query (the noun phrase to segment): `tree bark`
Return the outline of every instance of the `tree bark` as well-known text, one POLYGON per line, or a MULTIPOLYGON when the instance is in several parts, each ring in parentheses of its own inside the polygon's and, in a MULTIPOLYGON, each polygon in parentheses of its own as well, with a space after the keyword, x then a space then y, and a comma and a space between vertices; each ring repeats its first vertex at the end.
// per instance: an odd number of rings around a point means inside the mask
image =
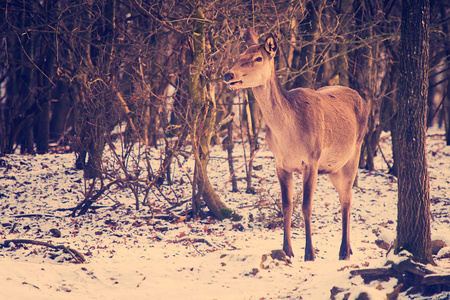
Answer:
POLYGON ((288 88, 300 87, 307 88, 314 88, 314 84, 315 78, 314 69, 316 53, 316 43, 319 33, 319 6, 321 5, 318 0, 314 0, 307 3, 306 8, 307 12, 307 16, 304 21, 300 25, 300 33, 305 42, 303 47, 299 50, 294 50, 294 57, 292 67, 302 71, 302 74, 295 79, 293 86, 288 88))
POLYGON ((341 0, 339 8, 339 18, 341 26, 341 35, 339 38, 340 42, 337 46, 339 55, 337 58, 336 66, 339 77, 339 84, 343 86, 349 86, 348 63, 348 38, 347 33, 349 32, 350 24, 352 17, 352 0, 341 0))
POLYGON ((248 91, 245 99, 245 105, 247 120, 247 130, 249 142, 250 152, 247 171, 247 179, 246 177, 247 184, 246 193, 254 194, 255 190, 252 186, 252 180, 254 155, 258 148, 258 137, 261 125, 261 113, 258 105, 252 93, 248 91))
POLYGON ((228 135, 223 142, 223 146, 227 151, 227 157, 231 179, 232 187, 232 192, 238 192, 237 181, 234 168, 233 159, 233 150, 234 146, 233 135, 233 124, 234 123, 230 122, 226 125, 227 129, 228 135))
POLYGON ((430 7, 429 0, 404 0, 402 4, 401 42, 400 53, 400 75, 398 87, 398 149, 399 153, 398 174, 398 214, 397 237, 397 250, 405 249, 412 253, 416 261, 426 263, 433 263, 431 251, 429 179, 427 168, 426 151, 425 147, 426 139, 426 117, 428 86, 429 42, 430 7))
MULTIPOLYGON (((349 86, 354 89, 369 103, 371 108, 367 127, 368 127, 363 146, 361 150, 360 162, 360 166, 370 170, 374 170, 374 158, 376 154, 376 150, 381 129, 379 125, 381 101, 374 101, 377 77, 376 70, 376 65, 374 62, 378 49, 378 45, 375 41, 371 47, 356 47, 349 56, 348 73, 347 78, 340 73, 339 78, 342 86, 346 79, 349 86)), ((353 17, 355 20, 351 31, 355 32, 355 41, 365 41, 374 35, 373 26, 370 25, 373 21, 372 13, 364 1, 356 3, 353 9, 355 13, 353 17)), ((349 30, 344 28, 343 33, 349 30)), ((341 57, 344 54, 340 53, 341 57)))
POLYGON ((446 133, 446 145, 450 145, 450 40, 449 42, 450 34, 450 26, 449 22, 444 21, 448 19, 448 15, 445 6, 441 4, 440 11, 442 23, 443 29, 442 27, 444 33, 447 38, 444 39, 445 56, 447 71, 447 81, 446 98, 442 101, 444 101, 444 121, 446 133))
POLYGON ((193 199, 192 203, 194 215, 198 214, 198 210, 200 207, 199 195, 203 199, 213 215, 219 219, 225 218, 230 213, 226 206, 219 198, 214 189, 209 181, 207 174, 207 166, 210 154, 209 147, 215 123, 215 114, 216 108, 213 101, 209 101, 206 96, 206 89, 202 81, 201 74, 204 68, 205 52, 205 16, 201 6, 194 7, 194 25, 192 37, 193 37, 193 61, 190 72, 189 81, 189 89, 193 103, 193 110, 191 124, 191 135, 195 160, 195 177, 193 187, 193 199))

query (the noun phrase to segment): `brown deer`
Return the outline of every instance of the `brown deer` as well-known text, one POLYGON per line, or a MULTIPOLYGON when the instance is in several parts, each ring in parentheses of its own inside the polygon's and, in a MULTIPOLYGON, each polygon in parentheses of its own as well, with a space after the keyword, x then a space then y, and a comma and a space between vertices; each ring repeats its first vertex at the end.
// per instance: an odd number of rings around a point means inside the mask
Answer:
POLYGON ((269 34, 264 43, 259 45, 253 31, 249 27, 244 36, 248 49, 239 56, 236 64, 224 76, 224 80, 233 89, 251 88, 262 112, 263 118, 267 126, 266 140, 275 158, 277 175, 281 186, 282 206, 284 221, 284 238, 283 249, 287 256, 293 256, 291 241, 291 217, 293 210, 293 172, 301 172, 303 176, 303 199, 302 210, 304 218, 306 238, 305 261, 314 260, 315 254, 313 250, 311 238, 311 219, 313 194, 319 174, 327 174, 339 195, 342 217, 342 241, 339 253, 339 259, 348 259, 352 253, 349 238, 349 222, 353 183, 355 179, 359 162, 361 147, 365 133, 369 110, 368 104, 352 89, 340 86, 328 86, 315 90, 304 88, 297 88, 286 92, 280 84, 275 72, 274 59, 278 46, 273 35, 269 34))

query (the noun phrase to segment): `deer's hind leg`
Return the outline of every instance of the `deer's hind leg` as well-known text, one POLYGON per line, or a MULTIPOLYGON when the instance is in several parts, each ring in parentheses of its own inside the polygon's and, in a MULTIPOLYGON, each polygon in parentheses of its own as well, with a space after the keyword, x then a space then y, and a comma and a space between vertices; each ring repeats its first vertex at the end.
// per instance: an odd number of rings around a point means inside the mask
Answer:
POLYGON ((329 174, 329 177, 333 185, 338 192, 341 206, 342 222, 342 240, 339 253, 339 260, 348 260, 352 252, 350 241, 350 213, 352 197, 352 188, 357 172, 358 165, 359 161, 359 150, 358 153, 345 165, 338 171, 334 173, 329 174))
POLYGON ((314 165, 304 166, 303 173, 303 196, 302 211, 304 219, 305 225, 305 254, 304 261, 314 261, 315 257, 314 249, 312 245, 311 230, 311 226, 312 204, 314 191, 317 184, 318 172, 317 166, 314 165))

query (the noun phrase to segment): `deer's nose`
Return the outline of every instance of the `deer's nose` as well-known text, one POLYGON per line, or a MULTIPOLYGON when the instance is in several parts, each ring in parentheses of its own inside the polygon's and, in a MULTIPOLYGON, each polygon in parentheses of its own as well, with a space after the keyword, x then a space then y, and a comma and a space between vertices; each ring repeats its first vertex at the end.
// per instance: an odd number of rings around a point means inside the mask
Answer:
POLYGON ((225 83, 226 82, 228 82, 234 79, 234 74, 230 72, 227 72, 224 76, 225 83))

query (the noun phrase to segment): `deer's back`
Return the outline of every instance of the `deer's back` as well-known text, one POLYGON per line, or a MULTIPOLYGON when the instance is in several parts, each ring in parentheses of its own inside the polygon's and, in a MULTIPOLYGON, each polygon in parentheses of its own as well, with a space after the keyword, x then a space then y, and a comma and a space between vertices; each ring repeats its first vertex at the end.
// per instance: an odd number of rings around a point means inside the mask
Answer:
POLYGON ((269 128, 273 131, 269 135, 268 143, 274 154, 278 164, 284 165, 286 169, 300 170, 301 166, 296 165, 315 161, 319 163, 319 169, 325 173, 334 172, 345 164, 353 155, 360 148, 365 132, 369 109, 367 103, 352 89, 340 86, 332 86, 322 88, 316 91, 302 88, 292 90, 286 93, 286 98, 290 107, 292 124, 285 124, 285 128, 269 128))
POLYGON ((314 127, 323 127, 323 129, 332 133, 341 129, 347 131, 354 131, 358 138, 363 138, 365 131, 369 110, 368 103, 354 90, 347 87, 339 86, 328 86, 315 90, 303 88, 298 88, 287 92, 287 96, 292 106, 293 113, 302 124, 306 119, 309 124, 316 123, 314 127))

